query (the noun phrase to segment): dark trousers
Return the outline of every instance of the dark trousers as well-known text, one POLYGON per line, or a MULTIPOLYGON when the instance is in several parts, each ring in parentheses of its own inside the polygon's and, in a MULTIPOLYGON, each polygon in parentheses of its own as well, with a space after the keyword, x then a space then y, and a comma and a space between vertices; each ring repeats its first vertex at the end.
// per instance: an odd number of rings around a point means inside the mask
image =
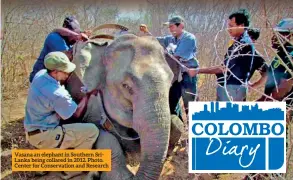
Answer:
POLYGON ((169 92, 169 102, 171 114, 175 114, 175 115, 179 116, 179 117, 182 121, 182 112, 180 107, 178 106, 180 106, 179 101, 181 97, 182 93, 181 83, 180 83, 177 81, 175 81, 172 85, 169 92))
POLYGON ((181 91, 184 104, 184 109, 185 107, 186 114, 188 114, 188 103, 196 100, 196 96, 194 94, 197 94, 197 76, 193 77, 190 77, 185 71, 182 75, 183 80, 180 82, 182 90, 181 91), (192 94, 186 93, 188 92, 192 93, 192 94))

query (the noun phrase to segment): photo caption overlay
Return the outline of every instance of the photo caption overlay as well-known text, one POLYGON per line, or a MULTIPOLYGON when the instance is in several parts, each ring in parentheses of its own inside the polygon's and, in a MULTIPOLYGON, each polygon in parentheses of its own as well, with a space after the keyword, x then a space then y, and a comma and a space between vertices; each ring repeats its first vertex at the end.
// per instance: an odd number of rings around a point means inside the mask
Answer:
POLYGON ((12 149, 12 171, 111 171, 111 150, 94 150, 82 149, 68 150, 50 149, 40 150, 42 149, 34 150, 12 149))
POLYGON ((286 102, 189 102, 189 173, 286 173, 286 102))

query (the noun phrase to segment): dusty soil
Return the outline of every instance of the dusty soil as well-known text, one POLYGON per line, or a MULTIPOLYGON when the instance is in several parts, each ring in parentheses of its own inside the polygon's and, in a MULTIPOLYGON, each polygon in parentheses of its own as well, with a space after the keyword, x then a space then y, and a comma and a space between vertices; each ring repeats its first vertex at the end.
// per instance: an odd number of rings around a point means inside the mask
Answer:
MULTIPOLYGON (((11 149, 15 148, 20 149, 28 149, 32 148, 29 144, 25 142, 25 137, 23 125, 24 109, 26 98, 26 92, 22 92, 18 98, 11 100, 7 100, 2 103, 2 111, 1 144, 1 179, 8 180, 51 180, 55 180, 61 179, 58 172, 50 172, 49 174, 40 177, 36 176, 34 172, 11 172, 11 149)), ((202 179, 207 180, 211 179, 234 180, 241 180, 246 174, 224 174, 212 175, 204 174, 200 175, 196 174, 188 174, 188 165, 187 138, 188 140, 187 127, 186 132, 183 136, 171 155, 167 159, 164 165, 163 170, 161 174, 161 180, 182 180, 191 179, 189 180, 202 179)), ((285 179, 293 179, 293 159, 291 159, 289 172, 289 176, 285 179)), ((86 175, 87 174, 83 174, 72 179, 75 180, 85 179, 86 175)), ((128 166, 131 171, 135 173, 139 167, 132 167, 128 166)))

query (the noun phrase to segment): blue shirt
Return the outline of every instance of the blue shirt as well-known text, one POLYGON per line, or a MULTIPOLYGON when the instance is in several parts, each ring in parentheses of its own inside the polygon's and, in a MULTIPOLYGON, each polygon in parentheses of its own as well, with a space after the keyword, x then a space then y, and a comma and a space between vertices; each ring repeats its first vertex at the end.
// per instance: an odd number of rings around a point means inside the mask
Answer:
POLYGON ((47 37, 44 43, 44 45, 39 57, 38 58, 33 67, 33 71, 31 72, 29 80, 30 80, 31 83, 36 73, 42 69, 45 69, 44 63, 44 59, 47 54, 51 52, 58 51, 62 51, 69 50, 70 47, 68 46, 66 42, 61 35, 56 32, 51 32, 47 37))
POLYGON ((59 125, 60 120, 57 115, 58 114, 61 118, 65 120, 69 118, 73 115, 77 108, 77 104, 73 101, 68 91, 57 81, 48 74, 46 69, 43 69, 36 74, 30 87, 28 95, 25 109, 25 113, 24 126, 26 131, 32 131, 38 129, 45 130, 49 129, 54 128, 59 125))
POLYGON ((167 49, 169 53, 173 54, 174 56, 178 56, 181 58, 181 62, 188 67, 198 67, 198 63, 196 59, 196 52, 197 48, 196 39, 194 35, 186 31, 183 31, 179 38, 175 38, 174 36, 170 35, 162 37, 157 37, 157 39, 163 47, 167 49))

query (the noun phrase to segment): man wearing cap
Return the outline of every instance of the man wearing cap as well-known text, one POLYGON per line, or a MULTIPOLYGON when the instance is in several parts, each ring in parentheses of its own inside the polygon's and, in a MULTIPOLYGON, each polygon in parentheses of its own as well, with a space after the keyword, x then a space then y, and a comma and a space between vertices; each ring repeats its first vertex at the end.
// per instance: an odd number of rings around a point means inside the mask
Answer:
MULTIPOLYGON (((71 118, 80 119, 86 111, 89 97, 98 93, 96 91, 89 93, 77 104, 73 101, 70 95, 62 84, 66 81, 70 74, 76 68, 75 64, 71 63, 67 56, 62 52, 49 52, 44 59, 44 65, 46 69, 40 70, 35 76, 31 84, 28 94, 25 110, 24 126, 28 142, 35 147, 39 149, 51 149, 55 148, 66 149, 70 148, 77 149, 91 149, 99 134, 98 128, 93 123, 77 123, 67 124, 60 126, 60 121, 65 121, 71 118)), ((68 173, 64 176, 72 176, 73 173, 68 173)))
MULTIPOLYGON (((282 100, 286 97, 286 105, 293 107, 293 75, 292 77, 293 69, 293 64, 292 60, 293 56, 293 47, 292 43, 293 37, 293 18, 285 18, 279 22, 275 28, 273 29, 280 39, 279 40, 275 34, 272 38, 272 47, 277 51, 277 55, 274 58, 270 65, 268 74, 268 78, 265 87, 264 93, 267 95, 272 97, 277 100, 282 100)), ((266 96, 262 96, 258 101, 266 100, 270 100, 266 96)))
POLYGON ((46 38, 41 52, 33 67, 33 69, 31 73, 29 79, 31 83, 36 73, 42 69, 45 69, 44 63, 44 59, 47 54, 54 51, 68 51, 71 47, 77 40, 81 39, 81 32, 79 23, 75 17, 71 16, 65 18, 63 24, 63 28, 67 29, 66 33, 58 31, 54 31, 49 34, 46 38))
POLYGON ((96 91, 88 94, 82 99, 78 105, 73 101, 70 95, 63 85, 69 76, 71 72, 73 72, 76 66, 70 62, 67 56, 62 52, 51 52, 45 57, 44 64, 46 69, 39 71, 32 82, 29 90, 25 112, 24 126, 28 136, 27 135, 28 140, 34 147, 42 149, 43 148, 58 148, 62 149, 73 148, 80 148, 91 149, 93 144, 98 136, 99 132, 96 126, 90 123, 78 123, 59 126, 60 121, 65 121, 72 117, 76 119, 82 117, 86 110, 88 100, 91 95, 96 95, 96 91))
MULTIPOLYGON (((157 37, 157 39, 164 48, 185 66, 189 68, 196 68, 199 66, 196 57, 196 39, 194 35, 184 30, 185 26, 185 20, 180 16, 174 16, 167 22, 163 24, 169 27, 171 35, 161 37, 157 37)), ((190 77, 186 71, 186 68, 180 68, 181 72, 178 81, 174 82, 170 90, 170 103, 171 113, 174 114, 179 101, 180 97, 183 96, 184 105, 187 112, 188 112, 188 101, 194 101, 197 93, 197 77, 190 77)), ((150 33, 147 29, 146 25, 143 23, 140 27, 140 31, 147 35, 150 35, 150 33)))

